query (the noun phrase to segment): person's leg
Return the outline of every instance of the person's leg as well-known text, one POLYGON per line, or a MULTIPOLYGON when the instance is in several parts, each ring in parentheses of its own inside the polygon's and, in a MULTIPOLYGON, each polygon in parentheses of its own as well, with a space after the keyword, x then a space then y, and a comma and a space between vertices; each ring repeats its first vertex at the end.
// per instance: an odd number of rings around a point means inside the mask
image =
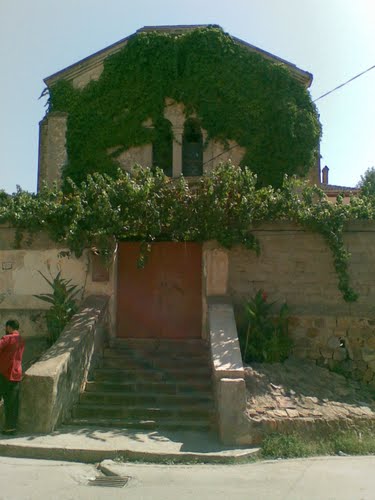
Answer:
MULTIPOLYGON (((0 374, 0 404, 4 396, 5 391, 4 380, 5 380, 3 376, 3 375, 0 374)), ((1 423, 3 423, 4 419, 4 418, 1 419, 1 423)), ((5 406, 4 402, 3 401, 3 406, 5 406)))
POLYGON ((6 380, 4 376, 0 374, 0 402, 4 394, 5 390, 5 382, 6 380))
POLYGON ((18 412, 19 390, 19 382, 14 382, 8 381, 7 386, 7 390, 5 391, 4 398, 5 425, 4 432, 12 433, 16 431, 18 412))

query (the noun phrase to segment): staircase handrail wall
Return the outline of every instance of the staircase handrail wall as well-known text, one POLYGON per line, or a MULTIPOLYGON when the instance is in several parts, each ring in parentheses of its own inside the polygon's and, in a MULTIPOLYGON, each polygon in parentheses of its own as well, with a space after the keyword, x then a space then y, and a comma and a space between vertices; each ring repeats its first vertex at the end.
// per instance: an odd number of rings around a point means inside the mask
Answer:
POLYGON ((89 374, 101 356, 104 346, 108 340, 108 307, 109 297, 104 295, 94 295, 86 298, 79 311, 71 320, 53 346, 45 352, 38 362, 31 366, 26 372, 21 384, 19 418, 19 431, 26 433, 50 433, 68 416, 74 404, 78 401, 80 394, 83 390, 89 374))
POLYGON ((212 373, 220 439, 225 444, 241 444, 246 405, 246 386, 244 378, 244 369, 240 349, 233 307, 228 297, 216 304, 215 298, 210 298, 208 304, 208 315, 209 337, 211 357, 212 373))

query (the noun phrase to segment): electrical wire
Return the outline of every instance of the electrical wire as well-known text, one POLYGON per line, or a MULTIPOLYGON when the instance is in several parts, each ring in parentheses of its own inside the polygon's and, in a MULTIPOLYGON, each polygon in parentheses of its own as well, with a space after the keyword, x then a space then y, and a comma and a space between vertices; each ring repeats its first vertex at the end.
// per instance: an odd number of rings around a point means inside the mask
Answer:
MULTIPOLYGON (((353 77, 347 81, 343 83, 331 90, 312 101, 315 102, 327 96, 337 90, 343 87, 364 74, 375 68, 375 64, 369 68, 353 77)), ((220 153, 219 154, 203 163, 203 166, 211 162, 217 158, 227 153, 233 149, 234 149, 240 146, 239 145, 235 145, 220 153)))
POLYGON ((312 101, 315 102, 330 94, 339 89, 343 87, 354 80, 358 78, 364 74, 375 68, 375 65, 374 65, 369 68, 353 77, 347 81, 343 83, 331 90, 312 101))

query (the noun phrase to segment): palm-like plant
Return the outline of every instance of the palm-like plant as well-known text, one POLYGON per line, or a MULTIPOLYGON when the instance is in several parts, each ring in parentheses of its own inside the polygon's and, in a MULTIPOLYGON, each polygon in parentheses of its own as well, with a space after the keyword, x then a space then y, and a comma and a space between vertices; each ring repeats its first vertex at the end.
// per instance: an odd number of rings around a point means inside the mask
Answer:
POLYGON ((37 298, 43 301, 47 302, 52 305, 46 314, 46 318, 49 342, 51 346, 57 339, 66 325, 72 317, 78 310, 77 297, 81 290, 77 285, 72 285, 70 280, 65 279, 61 277, 61 270, 53 280, 48 279, 43 273, 39 271, 42 276, 52 288, 52 293, 46 293, 34 295, 37 298))
POLYGON ((267 296, 264 291, 259 290, 254 297, 248 300, 244 305, 243 311, 245 320, 242 328, 239 328, 239 337, 243 360, 246 362, 277 362, 284 361, 287 357, 292 346, 292 342, 289 336, 288 327, 288 321, 289 311, 287 305, 283 303, 277 317, 273 312, 274 303, 267 302, 267 296))

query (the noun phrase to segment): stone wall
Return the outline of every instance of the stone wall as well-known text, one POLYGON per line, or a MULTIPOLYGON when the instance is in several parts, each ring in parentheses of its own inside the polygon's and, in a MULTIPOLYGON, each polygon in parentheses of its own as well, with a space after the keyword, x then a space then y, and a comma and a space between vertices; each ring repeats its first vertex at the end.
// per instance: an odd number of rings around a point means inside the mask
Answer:
POLYGON ((259 257, 252 251, 238 246, 229 251, 228 292, 236 303, 240 303, 242 299, 254 295, 259 289, 263 289, 272 301, 287 302, 294 315, 321 315, 370 316, 375 315, 375 223, 365 222, 352 223, 345 232, 344 241, 351 255, 350 262, 350 277, 353 287, 361 295, 356 303, 349 304, 344 301, 338 288, 338 278, 333 266, 333 260, 331 252, 320 235, 305 231, 296 226, 285 223, 265 224, 252 231, 260 242, 261 251, 259 257))
POLYGON ((31 433, 48 433, 53 431, 57 425, 66 419, 72 407, 78 400, 89 373, 93 366, 101 356, 105 344, 108 338, 108 317, 107 313, 108 297, 104 296, 91 296, 86 299, 79 312, 73 317, 56 342, 40 359, 27 370, 21 385, 19 423, 20 432, 31 433))
POLYGON ((45 116, 39 125, 39 148, 38 171, 38 190, 40 190, 44 181, 50 185, 55 181, 60 182, 62 170, 67 162, 66 136, 67 128, 67 113, 59 112, 53 112, 45 116))
POLYGON ((291 317, 290 325, 295 344, 293 354, 298 358, 314 360, 319 365, 326 366, 330 369, 364 382, 375 388, 375 315, 370 318, 350 316, 334 315, 330 316, 307 316, 291 317))
POLYGON ((269 301, 288 304, 291 312, 291 330, 295 343, 294 353, 296 357, 314 360, 317 364, 325 366, 375 386, 375 224, 369 221, 349 224, 343 238, 350 253, 350 273, 351 283, 360 296, 356 303, 349 304, 344 301, 338 289, 338 282, 331 253, 320 235, 304 231, 295 225, 285 223, 265 224, 252 231, 260 241, 261 251, 259 257, 252 251, 239 246, 229 250, 218 249, 213 242, 205 245, 206 267, 211 277, 210 286, 216 295, 230 295, 238 313, 245 298, 253 297, 260 288, 267 293, 269 301))
POLYGON ((24 337, 42 336, 46 335, 44 312, 50 305, 36 298, 35 294, 51 293, 51 287, 40 274, 41 271, 51 281, 60 270, 63 278, 72 280, 70 284, 75 284, 82 288, 82 294, 78 296, 79 301, 90 295, 103 294, 112 298, 110 302, 111 318, 111 326, 113 330, 115 304, 114 297, 116 265, 116 253, 113 262, 106 277, 100 268, 100 262, 90 250, 85 251, 80 258, 61 256, 60 252, 67 249, 58 246, 47 238, 44 234, 36 235, 31 245, 24 244, 20 249, 14 249, 14 230, 6 226, 0 226, 0 324, 10 318, 17 319, 20 323, 20 331, 24 337))

